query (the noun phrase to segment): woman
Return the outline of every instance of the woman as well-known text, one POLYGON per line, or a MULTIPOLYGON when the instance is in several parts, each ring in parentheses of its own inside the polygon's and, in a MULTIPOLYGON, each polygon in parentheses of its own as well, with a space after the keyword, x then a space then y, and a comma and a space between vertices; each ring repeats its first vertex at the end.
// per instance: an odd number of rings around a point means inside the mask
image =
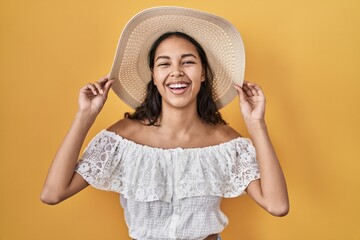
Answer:
MULTIPOLYGON (((55 157, 46 180, 41 198, 46 204, 56 204, 77 193, 90 184, 99 189, 119 192, 130 236, 135 239, 220 239, 219 234, 229 222, 219 208, 222 197, 237 197, 245 191, 251 198, 267 211, 276 216, 283 216, 287 214, 289 206, 285 180, 278 160, 268 135, 264 118, 265 108, 265 97, 260 87, 253 83, 236 84, 221 97, 227 76, 231 73, 230 69, 223 77, 224 66, 215 67, 213 75, 206 52, 200 43, 191 36, 168 27, 163 30, 150 30, 146 23, 147 19, 156 19, 160 16, 171 16, 166 23, 174 19, 174 24, 178 25, 179 19, 188 19, 190 11, 198 19, 207 14, 192 10, 173 7, 146 10, 134 17, 127 26, 122 34, 112 72, 113 77, 106 76, 81 88, 79 96, 79 110, 71 127, 55 157), (104 105, 111 85, 120 97, 137 110, 132 114, 127 113, 124 118, 98 134, 91 142, 78 163, 79 153, 87 133, 104 105), (228 96, 235 87, 240 99, 240 109, 252 141, 242 137, 224 122, 218 109, 231 100, 228 96), (148 57, 150 76, 142 74, 141 62, 145 57, 139 51, 136 55, 140 60, 128 60, 125 52, 131 52, 132 36, 142 24, 151 37, 157 32, 156 39, 149 48, 148 57), (132 75, 126 74, 126 78, 121 78, 121 71, 126 72, 131 67, 144 76, 149 78, 143 101, 138 101, 136 85, 132 82, 125 83, 132 75), (129 67, 127 61, 137 63, 129 67), (150 13, 155 14, 153 18, 145 15, 150 13), (125 87, 127 84, 133 84, 133 88, 125 87), (137 26, 131 29, 131 24, 137 26)), ((143 49, 146 44, 144 39, 139 44, 143 49)), ((191 32, 184 23, 181 28, 191 32)), ((214 52, 210 52, 212 56, 221 58, 219 54, 214 56, 214 52)), ((213 49, 205 43, 209 52, 213 49)), ((211 15, 212 19, 219 20, 216 16, 211 15)))

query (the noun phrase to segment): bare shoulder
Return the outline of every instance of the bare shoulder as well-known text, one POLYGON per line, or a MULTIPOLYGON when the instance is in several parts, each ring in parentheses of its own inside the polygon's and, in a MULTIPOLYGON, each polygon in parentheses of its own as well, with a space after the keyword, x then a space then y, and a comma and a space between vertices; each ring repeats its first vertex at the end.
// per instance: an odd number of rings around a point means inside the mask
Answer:
POLYGON ((130 139, 137 133, 139 132, 144 125, 140 123, 140 122, 136 120, 132 120, 127 118, 123 118, 112 125, 107 129, 108 131, 113 132, 125 138, 130 139))
POLYGON ((215 134, 220 141, 223 142, 231 141, 232 140, 239 137, 242 137, 238 132, 228 125, 218 125, 215 130, 216 131, 215 134))

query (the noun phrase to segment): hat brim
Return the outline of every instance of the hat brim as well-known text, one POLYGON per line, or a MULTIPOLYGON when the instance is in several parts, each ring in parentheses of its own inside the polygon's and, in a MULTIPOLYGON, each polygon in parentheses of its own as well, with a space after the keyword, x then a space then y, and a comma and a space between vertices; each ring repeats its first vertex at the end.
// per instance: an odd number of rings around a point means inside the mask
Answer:
POLYGON ((147 57, 153 43, 162 35, 167 32, 182 32, 194 38, 205 50, 210 66, 213 72, 214 80, 212 84, 213 96, 218 109, 220 109, 234 99, 237 93, 233 85, 234 83, 242 85, 244 79, 245 61, 245 55, 243 42, 239 33, 235 27, 228 21, 215 15, 200 11, 181 7, 158 7, 145 10, 135 15, 127 24, 123 31, 119 40, 113 65, 110 74, 110 78, 116 79, 112 87, 115 93, 128 105, 134 109, 142 103, 146 94, 146 87, 151 78, 151 72, 148 65, 147 57))

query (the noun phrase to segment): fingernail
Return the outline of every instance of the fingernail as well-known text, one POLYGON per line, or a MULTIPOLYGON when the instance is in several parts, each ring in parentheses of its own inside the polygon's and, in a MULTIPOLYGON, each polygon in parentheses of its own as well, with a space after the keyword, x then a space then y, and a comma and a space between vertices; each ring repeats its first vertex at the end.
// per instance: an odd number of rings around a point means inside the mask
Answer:
POLYGON ((100 89, 100 93, 103 94, 104 93, 102 89, 100 89))

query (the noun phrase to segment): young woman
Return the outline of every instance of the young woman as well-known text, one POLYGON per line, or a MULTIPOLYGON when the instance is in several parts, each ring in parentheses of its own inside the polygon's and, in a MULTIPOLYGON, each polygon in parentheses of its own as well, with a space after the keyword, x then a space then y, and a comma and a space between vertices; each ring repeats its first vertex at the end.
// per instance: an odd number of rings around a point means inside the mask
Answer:
MULTIPOLYGON (((231 67, 226 74, 220 75, 227 69, 219 65, 212 70, 203 46, 185 31, 191 33, 186 22, 182 24, 182 28, 170 26, 160 31, 149 28, 145 21, 153 18, 146 16, 142 22, 142 17, 150 12, 156 16, 172 16, 165 22, 179 25, 182 19, 189 18, 189 11, 196 20, 205 15, 211 26, 209 16, 218 21, 218 17, 193 10, 173 7, 166 7, 147 10, 135 16, 129 24, 135 24, 135 28, 126 27, 120 40, 117 57, 114 63, 112 73, 115 77, 106 76, 81 88, 79 96, 79 109, 74 121, 55 157, 48 174, 41 197, 42 202, 49 204, 56 204, 77 193, 90 184, 99 189, 119 192, 130 236, 134 239, 220 239, 220 233, 229 222, 219 208, 222 197, 237 197, 245 191, 251 198, 267 211, 276 216, 283 216, 287 214, 289 205, 285 180, 278 160, 268 135, 264 117, 265 109, 265 97, 260 87, 254 83, 234 84, 232 89, 236 89, 240 99, 240 109, 251 139, 244 138, 224 122, 218 110, 232 91, 222 89, 225 77, 231 74, 231 67), (125 114, 125 118, 120 120, 94 137, 78 162, 80 151, 87 133, 104 105, 111 86, 127 104, 136 108, 135 112, 125 114), (156 39, 149 47, 147 57, 137 53, 139 60, 127 60, 126 52, 131 50, 131 36, 124 40, 130 30, 132 35, 142 23, 150 36, 157 32, 156 39), (127 61, 135 62, 132 67, 140 75, 148 76, 144 98, 136 104, 138 89, 142 87, 121 77, 121 73, 130 70, 127 61), (141 62, 148 58, 150 75, 142 74, 141 62), (132 88, 125 85, 132 84, 132 88), (224 96, 218 93, 225 92, 224 96)), ((203 26, 201 21, 195 22, 192 18, 191 23, 203 26)), ((144 47, 147 37, 138 45, 144 47)), ((126 73, 126 79, 131 78, 132 74, 126 73)), ((206 45, 206 49, 212 50, 211 46, 206 45)), ((220 57, 212 52, 212 57, 220 57)), ((156 19, 160 23, 165 21, 156 19)))

